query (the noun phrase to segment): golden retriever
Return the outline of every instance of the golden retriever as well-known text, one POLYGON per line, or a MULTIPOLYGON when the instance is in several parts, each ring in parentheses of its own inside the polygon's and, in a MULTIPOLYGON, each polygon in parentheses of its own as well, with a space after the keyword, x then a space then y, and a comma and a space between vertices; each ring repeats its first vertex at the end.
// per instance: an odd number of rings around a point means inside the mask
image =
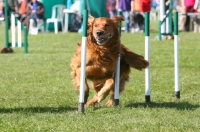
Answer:
MULTIPOLYGON (((84 102, 86 106, 90 106, 95 104, 101 101, 106 98, 110 94, 111 94, 110 98, 105 105, 109 106, 114 103, 114 85, 115 79, 116 66, 118 59, 119 54, 121 55, 120 66, 120 92, 124 91, 125 83, 129 80, 130 68, 131 67, 141 70, 147 67, 149 63, 145 60, 143 56, 137 55, 120 43, 120 35, 118 32, 118 22, 124 19, 120 16, 116 16, 112 18, 103 18, 105 17, 96 18, 90 17, 88 20, 87 43, 86 60, 86 72, 85 70, 86 75, 85 84, 84 88, 85 88, 84 102), (96 93, 91 100, 87 102, 89 95, 89 88, 87 80, 91 80, 91 85, 96 93)), ((71 66, 72 71, 71 73, 75 87, 79 92, 80 86, 81 60, 81 45, 79 43, 75 54, 71 61, 71 66)))

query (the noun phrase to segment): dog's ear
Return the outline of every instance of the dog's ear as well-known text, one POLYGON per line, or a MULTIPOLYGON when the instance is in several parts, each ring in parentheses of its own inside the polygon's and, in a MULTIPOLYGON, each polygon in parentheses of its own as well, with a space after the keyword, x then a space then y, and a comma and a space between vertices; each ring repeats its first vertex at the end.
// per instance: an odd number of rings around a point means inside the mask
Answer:
POLYGON ((120 21, 124 21, 123 17, 121 16, 115 16, 110 19, 115 23, 115 24, 118 28, 119 26, 118 22, 120 21))
POLYGON ((92 16, 91 15, 88 19, 88 29, 90 29, 90 27, 91 27, 93 22, 95 18, 92 16))

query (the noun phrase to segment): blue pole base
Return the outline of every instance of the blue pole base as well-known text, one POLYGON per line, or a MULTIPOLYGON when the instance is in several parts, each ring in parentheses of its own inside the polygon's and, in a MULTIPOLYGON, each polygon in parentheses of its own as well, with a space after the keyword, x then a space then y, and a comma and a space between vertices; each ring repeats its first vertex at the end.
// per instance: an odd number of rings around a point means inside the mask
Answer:
POLYGON ((150 95, 145 95, 145 102, 150 102, 150 95))
POLYGON ((78 108, 78 109, 77 113, 81 113, 79 114, 84 113, 84 103, 79 103, 78 108))
POLYGON ((112 105, 116 106, 119 105, 119 99, 114 99, 114 104, 112 105))
POLYGON ((175 91, 175 97, 178 99, 180 99, 180 91, 175 91))

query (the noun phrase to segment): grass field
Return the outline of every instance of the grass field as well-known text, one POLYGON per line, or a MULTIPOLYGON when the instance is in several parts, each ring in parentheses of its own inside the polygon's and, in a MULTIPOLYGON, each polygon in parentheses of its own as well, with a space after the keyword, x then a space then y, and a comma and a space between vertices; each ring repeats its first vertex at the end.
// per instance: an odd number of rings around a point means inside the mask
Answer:
MULTIPOLYGON (((174 51, 172 40, 164 41, 155 41, 154 39, 157 34, 157 26, 156 22, 151 22, 151 30, 150 34, 151 38, 150 68, 151 72, 151 103, 145 103, 144 96, 145 90, 144 71, 139 71, 132 69, 129 83, 127 83, 125 91, 120 96, 120 105, 116 107, 105 107, 104 104, 106 100, 99 104, 93 107, 85 107, 85 114, 77 114, 76 112, 78 105, 78 95, 75 91, 72 82, 70 74, 70 62, 71 58, 74 54, 77 43, 81 41, 81 34, 73 33, 60 33, 56 35, 52 32, 47 34, 40 34, 36 36, 28 36, 29 46, 29 54, 23 54, 23 48, 14 48, 14 54, 0 54, 0 132, 92 132, 113 132, 117 131, 120 132, 196 132, 200 130, 200 58, 200 33, 191 33, 180 32, 179 51, 180 77, 181 99, 176 99, 173 97, 174 91, 174 51)), ((144 36, 142 33, 130 34, 122 33, 122 43, 138 54, 144 55, 144 36)), ((4 26, 0 24, 0 48, 5 46, 4 26)), ((90 98, 93 96, 94 92, 91 89, 90 98)))

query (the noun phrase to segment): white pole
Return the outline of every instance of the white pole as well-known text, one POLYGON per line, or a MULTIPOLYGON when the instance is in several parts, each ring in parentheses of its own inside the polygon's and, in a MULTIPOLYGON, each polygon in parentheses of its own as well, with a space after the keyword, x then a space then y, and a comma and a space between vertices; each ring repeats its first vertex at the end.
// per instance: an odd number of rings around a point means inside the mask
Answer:
POLYGON ((174 66, 175 82, 175 96, 176 98, 180 98, 180 93, 179 78, 179 51, 178 36, 178 12, 175 12, 174 15, 174 66))
MULTIPOLYGON (((150 66, 148 66, 145 70, 145 98, 146 102, 149 102, 150 100, 150 66)), ((149 63, 150 61, 150 40, 149 36, 145 36, 145 58, 149 63)))
MULTIPOLYGON (((160 21, 163 21, 165 14, 165 0, 160 0, 160 21)), ((161 33, 165 33, 165 27, 166 25, 164 21, 163 24, 161 26, 161 33)))
POLYGON ((82 40, 82 44, 81 49, 82 47, 81 52, 81 71, 80 86, 80 94, 79 103, 84 103, 84 92, 85 80, 85 76, 86 62, 86 55, 87 41, 87 37, 84 37, 83 35, 82 40))
MULTIPOLYGON (((149 63, 150 61, 150 27, 149 12, 145 12, 145 58, 149 63)), ((150 102, 150 66, 148 66, 145 70, 145 100, 146 102, 150 102)))
MULTIPOLYGON (((169 33, 169 15, 166 19, 166 33, 169 33)), ((166 14, 168 14, 169 10, 167 10, 166 14)))
POLYGON ((86 10, 84 10, 83 15, 84 16, 83 20, 83 24, 82 39, 81 54, 81 68, 80 83, 80 93, 79 100, 78 113, 84 113, 84 94, 85 96, 84 90, 86 75, 85 76, 86 72, 85 74, 86 66, 86 54, 87 50, 86 52, 87 48, 87 32, 88 16, 88 11, 86 10))
POLYGON ((178 35, 174 35, 174 54, 175 68, 175 90, 176 92, 180 91, 179 84, 179 53, 178 48, 179 50, 178 39, 178 35))
MULTIPOLYGON (((120 55, 119 53, 119 55, 116 67, 115 82, 114 98, 114 106, 120 105, 119 104, 119 100, 120 86, 120 57, 121 59, 120 55)), ((121 38, 121 22, 120 20, 118 30, 120 36, 121 38)), ((122 14, 122 12, 120 11, 118 11, 118 15, 121 16, 122 14)), ((120 41, 121 43, 121 39, 120 37, 120 41)))
POLYGON ((11 28, 12 42, 12 47, 15 47, 16 42, 15 29, 15 17, 11 12, 11 28))
POLYGON ((21 28, 21 23, 18 19, 17 21, 18 29, 18 47, 22 47, 22 41, 21 28))

